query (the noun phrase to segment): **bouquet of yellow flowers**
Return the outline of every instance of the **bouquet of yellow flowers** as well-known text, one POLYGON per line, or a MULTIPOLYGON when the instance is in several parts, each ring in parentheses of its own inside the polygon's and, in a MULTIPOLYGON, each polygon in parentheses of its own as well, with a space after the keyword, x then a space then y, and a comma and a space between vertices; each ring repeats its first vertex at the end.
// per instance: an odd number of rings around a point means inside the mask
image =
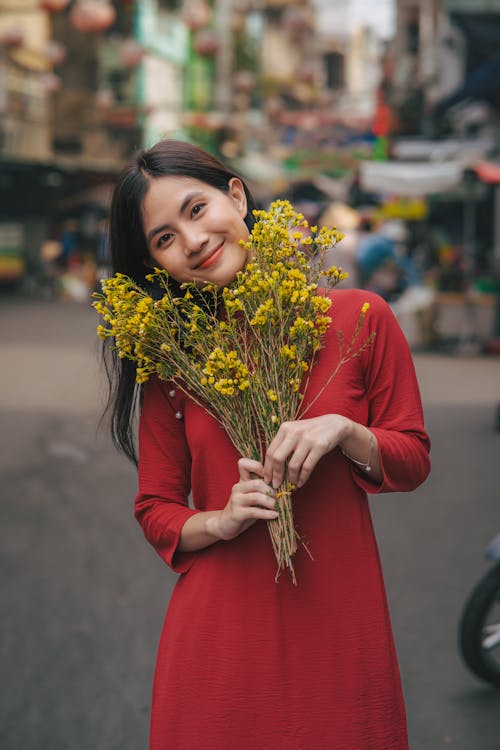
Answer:
MULTIPOLYGON (((174 296, 169 286, 167 272, 157 269, 146 278, 162 288, 162 297, 155 299, 129 277, 119 274, 102 282, 102 294, 95 294, 94 306, 106 325, 98 325, 98 335, 103 339, 110 339, 120 356, 137 362, 137 383, 143 383, 152 375, 173 383, 218 420, 241 455, 264 462, 266 448, 283 422, 296 420, 302 416, 301 407, 309 373, 332 319, 328 314, 332 301, 318 289, 321 282, 330 289, 347 275, 334 266, 325 270, 322 266, 324 256, 342 237, 336 229, 311 227, 286 201, 275 201, 268 211, 255 211, 255 224, 247 241, 242 241, 248 250, 249 262, 232 283, 221 290, 213 285, 204 285, 202 294, 194 284, 182 284, 182 296, 174 296), (305 252, 310 245, 313 253, 305 252)), ((296 583, 293 558, 300 540, 294 525, 291 495, 293 488, 286 476, 276 495, 277 518, 267 522, 278 566, 276 577, 286 567, 296 583)), ((331 381, 343 364, 369 346, 372 335, 358 346, 357 341, 368 307, 367 302, 363 307, 351 342, 346 348, 342 341, 338 364, 323 388, 331 381)))

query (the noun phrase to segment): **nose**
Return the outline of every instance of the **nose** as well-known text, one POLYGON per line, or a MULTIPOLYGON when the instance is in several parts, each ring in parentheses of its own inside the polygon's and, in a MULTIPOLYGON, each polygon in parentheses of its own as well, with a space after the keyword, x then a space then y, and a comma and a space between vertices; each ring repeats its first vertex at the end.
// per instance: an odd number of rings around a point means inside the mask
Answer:
POLYGON ((195 226, 191 225, 184 230, 184 253, 188 256, 198 253, 204 249, 209 239, 207 232, 200 226, 195 226))

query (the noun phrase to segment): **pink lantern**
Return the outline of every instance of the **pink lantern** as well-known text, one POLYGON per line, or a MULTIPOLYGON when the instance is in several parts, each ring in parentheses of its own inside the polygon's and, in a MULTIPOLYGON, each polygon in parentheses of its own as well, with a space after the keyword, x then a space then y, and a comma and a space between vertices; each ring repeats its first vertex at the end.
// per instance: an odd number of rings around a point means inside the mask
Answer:
POLYGON ((120 47, 119 54, 119 58, 120 64, 127 68, 132 68, 137 66, 141 61, 144 55, 144 50, 133 38, 124 40, 120 47))
POLYGON ((69 5, 69 0, 40 0, 39 4, 42 9, 51 12, 58 12, 63 10, 69 5))
POLYGON ((66 57, 66 49, 65 45, 60 42, 54 40, 50 40, 46 45, 44 51, 44 55, 51 65, 56 66, 60 65, 66 57))
POLYGON ((70 11, 69 20, 73 27, 79 31, 84 32, 95 32, 104 30, 110 27, 116 19, 116 11, 112 4, 107 0, 77 0, 70 11))
POLYGON ((194 39, 194 48, 197 54, 209 57, 214 55, 218 52, 220 45, 220 39, 216 32, 209 29, 202 29, 197 32, 194 39))

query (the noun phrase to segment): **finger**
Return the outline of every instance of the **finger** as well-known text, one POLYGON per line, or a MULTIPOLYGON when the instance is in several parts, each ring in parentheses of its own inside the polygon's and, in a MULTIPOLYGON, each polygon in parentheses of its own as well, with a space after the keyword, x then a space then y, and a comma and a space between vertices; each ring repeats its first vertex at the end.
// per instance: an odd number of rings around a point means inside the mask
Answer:
POLYGON ((276 501, 274 495, 271 495, 265 492, 255 491, 251 491, 249 492, 237 493, 233 499, 234 505, 241 508, 246 508, 254 506, 261 506, 272 510, 275 506, 276 501))
POLYGON ((276 489, 280 486, 283 480, 286 460, 295 450, 297 443, 297 436, 289 435, 279 444, 275 447, 270 449, 266 455, 266 461, 264 465, 264 482, 269 478, 266 472, 266 463, 267 469, 270 475, 270 485, 276 489))
POLYGON ((250 519, 272 520, 278 517, 278 512, 274 510, 262 508, 258 506, 253 506, 246 509, 246 517, 250 519))
POLYGON ((256 474, 262 477, 264 474, 264 468, 261 462, 254 460, 246 458, 240 458, 238 461, 238 468, 241 480, 248 480, 252 478, 251 474, 256 474))
POLYGON ((271 486, 266 484, 262 479, 251 479, 249 480, 241 480, 238 484, 240 491, 244 493, 258 492, 268 497, 274 498, 275 494, 274 490, 271 486))
POLYGON ((291 483, 298 485, 299 477, 303 467, 304 462, 309 455, 311 450, 310 446, 304 442, 299 442, 290 458, 288 465, 288 478, 291 483))
MULTIPOLYGON (((290 438, 279 447, 270 460, 271 472, 271 486, 276 490, 282 484, 285 474, 285 468, 287 459, 294 453, 296 445, 295 440, 290 438)), ((266 477, 264 477, 265 482, 266 477)))
POLYGON ((307 454, 302 463, 299 475, 296 482, 297 487, 301 487, 307 482, 318 462, 324 453, 317 449, 313 449, 307 454))

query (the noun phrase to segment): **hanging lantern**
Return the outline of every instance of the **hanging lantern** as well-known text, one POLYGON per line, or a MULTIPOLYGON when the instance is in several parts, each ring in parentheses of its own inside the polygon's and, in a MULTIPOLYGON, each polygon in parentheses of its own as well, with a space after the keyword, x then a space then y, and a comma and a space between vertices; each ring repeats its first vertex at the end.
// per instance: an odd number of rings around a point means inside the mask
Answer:
POLYGON ((119 61, 121 65, 127 68, 134 68, 140 63, 144 55, 144 50, 134 39, 130 38, 124 40, 119 49, 119 61))
POLYGON ((0 36, 0 42, 7 47, 13 48, 22 45, 24 41, 24 33, 22 29, 15 26, 4 29, 0 36))
POLYGON ((57 66, 61 64, 66 57, 66 49, 65 45, 60 42, 52 40, 45 45, 44 54, 45 57, 52 66, 57 66))
POLYGON ((116 12, 112 4, 107 0, 76 0, 70 12, 69 19, 72 26, 79 31, 84 32, 95 32, 104 30, 110 27, 116 19, 116 12))
POLYGON ((39 4, 41 9, 51 12, 59 12, 65 9, 69 5, 69 0, 40 0, 39 4))
POLYGON ((195 31, 209 24, 211 19, 211 9, 206 0, 185 0, 183 8, 181 13, 181 17, 186 26, 193 31, 195 31))
POLYGON ((203 56, 210 57, 214 55, 218 52, 220 45, 220 39, 217 33, 208 29, 203 29, 198 31, 197 30, 194 40, 194 48, 197 54, 203 56))

